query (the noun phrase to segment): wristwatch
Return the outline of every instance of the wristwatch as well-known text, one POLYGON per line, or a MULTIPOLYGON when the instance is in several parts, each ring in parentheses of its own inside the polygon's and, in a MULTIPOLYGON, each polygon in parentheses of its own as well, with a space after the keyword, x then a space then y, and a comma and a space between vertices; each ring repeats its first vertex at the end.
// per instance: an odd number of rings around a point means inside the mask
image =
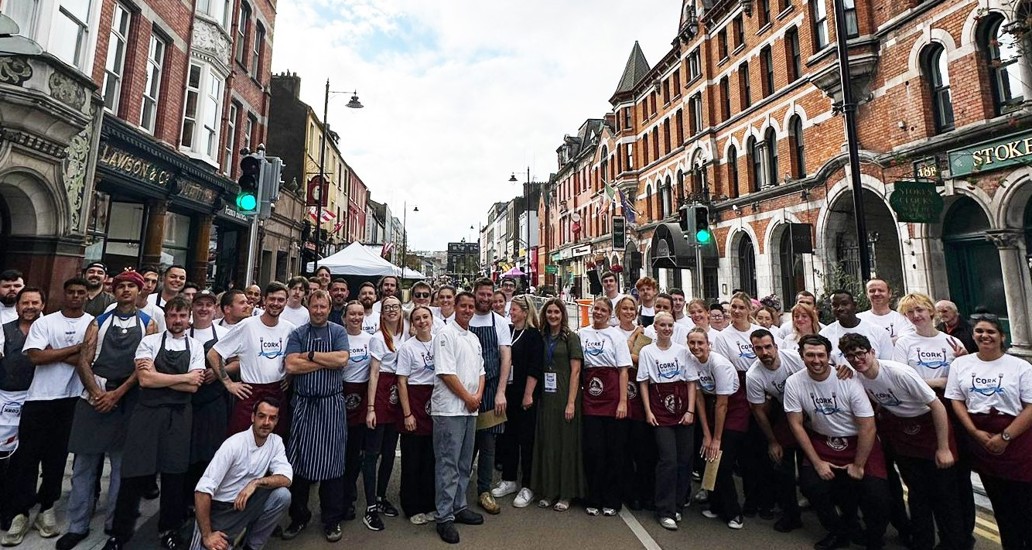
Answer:
POLYGON ((1012 438, 1010 433, 1005 430, 999 435, 1001 435, 1001 439, 1005 441, 1006 442, 1010 442, 1012 438))
POLYGON ((310 350, 308 354, 308 361, 310 362, 314 362, 314 355, 315 351, 314 350, 310 350))

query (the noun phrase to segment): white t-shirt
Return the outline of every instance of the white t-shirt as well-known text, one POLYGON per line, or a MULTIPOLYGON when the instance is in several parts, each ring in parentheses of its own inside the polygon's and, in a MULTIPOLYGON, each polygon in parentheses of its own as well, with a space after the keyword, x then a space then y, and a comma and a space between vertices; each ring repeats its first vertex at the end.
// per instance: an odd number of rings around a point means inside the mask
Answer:
POLYGON ((509 325, 509 321, 502 316, 493 312, 485 314, 474 314, 469 324, 470 327, 483 327, 492 325, 492 315, 494 318, 494 324, 497 340, 499 346, 511 346, 512 342, 512 337, 509 325))
POLYGON ((369 381, 369 367, 371 359, 369 348, 372 336, 364 331, 361 331, 357 334, 348 333, 349 353, 349 362, 344 371, 344 382, 349 383, 361 383, 369 381))
POLYGON ((450 390, 441 379, 440 375, 456 375, 468 393, 475 395, 479 387, 479 377, 485 375, 484 362, 481 345, 476 335, 454 323, 449 323, 443 331, 434 339, 433 349, 436 376, 431 401, 432 416, 476 416, 478 412, 468 410, 461 398, 450 390))
POLYGON ((201 329, 200 327, 196 329, 192 327, 187 332, 188 335, 204 344, 216 337, 220 340, 228 333, 229 329, 228 327, 217 324, 212 324, 210 327, 201 329))
POLYGON ((700 362, 693 354, 690 358, 691 363, 698 375, 699 387, 703 392, 709 395, 731 395, 738 391, 739 383, 737 372, 733 364, 726 358, 718 353, 711 351, 706 363, 700 362))
POLYGON ((751 342, 750 337, 753 331, 763 329, 761 325, 751 324, 746 331, 739 331, 732 324, 718 333, 713 343, 713 350, 730 360, 737 370, 745 372, 756 359, 751 342))
MULTIPOLYGON (((149 302, 146 306, 138 309, 138 311, 142 311, 153 319, 157 325, 158 333, 165 331, 167 328, 165 318, 165 311, 149 302)), ((107 307, 104 312, 106 313, 114 310, 117 306, 117 302, 114 302, 107 307)), ((158 294, 153 294, 149 296, 155 296, 158 294)))
POLYGON ((611 306, 611 316, 609 322, 610 326, 615 326, 619 325, 619 321, 617 317, 617 303, 626 295, 622 293, 618 293, 614 298, 610 298, 611 306))
POLYGON ((776 370, 770 370, 757 360, 752 364, 746 374, 746 388, 748 403, 753 404, 764 404, 768 395, 779 402, 783 402, 785 385, 789 376, 805 369, 805 365, 796 351, 779 349, 778 351, 780 364, 776 370))
MULTIPOLYGON (((798 343, 799 337, 797 336, 791 319, 789 319, 776 329, 776 331, 772 331, 777 338, 787 345, 795 345, 798 343)), ((818 323, 819 328, 824 329, 825 325, 818 323)))
POLYGON ((423 342, 414 337, 405 341, 398 350, 396 372, 398 376, 408 376, 407 385, 434 385, 435 371, 433 349, 433 339, 429 342, 423 342))
POLYGON ((1032 403, 1032 364, 1010 355, 1004 355, 999 359, 989 362, 979 359, 977 354, 969 354, 958 358, 952 363, 945 391, 945 398, 966 401, 967 410, 971 413, 989 413, 991 408, 1012 416, 1017 416, 1023 408, 1023 404, 1032 403))
POLYGON ((916 371, 921 378, 927 380, 947 378, 951 364, 957 358, 951 343, 962 348, 963 344, 956 339, 943 332, 939 332, 935 337, 922 337, 915 332, 906 334, 897 339, 894 347, 893 360, 908 365, 916 371))
POLYGON ((675 324, 687 327, 688 330, 690 330, 696 326, 694 322, 688 315, 685 315, 680 318, 675 320, 675 324))
POLYGON ((890 338, 895 339, 903 335, 916 333, 916 329, 912 323, 903 315, 897 311, 890 309, 888 313, 883 315, 877 315, 871 310, 864 311, 857 314, 858 317, 883 328, 889 334, 890 338))
POLYGON ((292 308, 287 304, 282 311, 279 318, 292 323, 295 327, 299 327, 310 322, 310 315, 308 309, 302 305, 297 308, 292 308))
POLYGON ((256 444, 252 429, 248 429, 228 437, 215 454, 194 490, 211 495, 213 500, 224 503, 233 503, 239 493, 250 481, 270 475, 282 475, 292 480, 293 470, 286 456, 284 444, 280 436, 271 433, 264 444, 260 447, 256 444))
POLYGON ((816 381, 804 370, 791 375, 786 382, 784 394, 784 411, 789 412, 802 412, 809 418, 811 430, 818 434, 829 437, 846 437, 858 435, 858 427, 855 421, 856 417, 874 417, 873 409, 862 386, 856 379, 840 380, 836 375, 833 369, 829 369, 827 378, 822 381, 816 381))
MULTIPOLYGON (((91 314, 83 313, 80 317, 68 318, 58 311, 39 318, 32 324, 23 347, 23 351, 34 350, 45 350, 48 346, 54 349, 59 349, 82 343, 87 328, 94 318, 91 314)), ((72 364, 63 362, 37 365, 25 401, 45 401, 80 396, 83 390, 83 386, 72 364)))
POLYGON ((165 349, 169 351, 180 351, 185 350, 189 339, 190 353, 190 364, 188 370, 202 370, 206 368, 203 343, 197 339, 191 338, 184 333, 183 337, 177 338, 167 331, 145 336, 141 341, 136 351, 135 359, 155 359, 160 349, 163 334, 169 334, 165 339, 165 349))
POLYGON ((830 358, 833 365, 849 365, 838 347, 839 338, 847 333, 855 333, 864 335, 868 338, 878 359, 892 360, 894 352, 894 346, 888 332, 881 327, 870 322, 861 319, 857 327, 845 328, 837 321, 825 327, 820 331, 820 335, 824 336, 830 340, 832 347, 830 358))
POLYGON ((270 327, 264 324, 260 317, 250 317, 232 326, 230 330, 213 348, 224 360, 235 356, 239 356, 241 380, 246 383, 265 384, 282 381, 286 374, 284 363, 286 346, 290 333, 296 328, 293 324, 280 319, 275 327, 270 327))
POLYGON ((402 335, 396 335, 393 340, 394 352, 387 347, 382 331, 378 331, 370 338, 369 348, 369 352, 372 357, 380 362, 379 372, 384 373, 396 373, 397 367, 398 350, 401 347, 405 340, 402 335))
POLYGON ((930 411, 928 404, 937 398, 934 392, 914 370, 901 362, 879 360, 879 373, 873 380, 859 373, 855 375, 872 400, 880 405, 897 417, 911 418, 923 415, 930 411))
POLYGON ((583 351, 585 368, 602 367, 630 367, 632 363, 626 337, 621 330, 613 326, 600 330, 590 327, 581 328, 578 333, 583 351))
MULTIPOLYGON (((374 310, 372 313, 366 314, 362 326, 362 330, 368 334, 373 335, 379 330, 379 313, 374 306, 374 310)), ((378 303, 374 305, 378 305, 378 303)))
POLYGON ((648 380, 652 383, 665 383, 698 380, 699 376, 693 367, 697 362, 691 360, 691 356, 686 346, 673 343, 665 350, 659 348, 655 342, 644 347, 639 354, 639 365, 637 373, 637 382, 648 380))
MULTIPOLYGON (((685 325, 675 323, 673 329, 673 333, 671 337, 671 341, 680 345, 687 346, 687 338, 691 329, 685 325)), ((653 340, 657 339, 655 324, 654 323, 643 330, 643 334, 653 340)))

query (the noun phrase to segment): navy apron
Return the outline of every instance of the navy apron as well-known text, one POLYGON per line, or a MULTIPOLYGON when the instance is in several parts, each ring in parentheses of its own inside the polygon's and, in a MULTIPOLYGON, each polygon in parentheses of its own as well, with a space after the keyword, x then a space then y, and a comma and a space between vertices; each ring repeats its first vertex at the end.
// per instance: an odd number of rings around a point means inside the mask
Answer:
MULTIPOLYGON (((492 311, 490 315, 492 321, 491 326, 469 327, 469 331, 473 332, 477 337, 481 345, 484 360, 485 378, 485 388, 479 409, 480 414, 495 409, 495 398, 499 383, 501 362, 496 329, 496 315, 492 311)), ((504 432, 505 422, 481 431, 499 434, 504 432)))
MULTIPOLYGON (((293 412, 292 431, 288 442, 287 455, 296 475, 313 482, 338 478, 344 476, 347 426, 347 409, 343 393, 344 369, 322 369, 295 376, 292 383, 294 392, 292 403, 293 412)), ((332 326, 316 327, 309 326, 306 344, 302 351, 332 352, 332 326)))

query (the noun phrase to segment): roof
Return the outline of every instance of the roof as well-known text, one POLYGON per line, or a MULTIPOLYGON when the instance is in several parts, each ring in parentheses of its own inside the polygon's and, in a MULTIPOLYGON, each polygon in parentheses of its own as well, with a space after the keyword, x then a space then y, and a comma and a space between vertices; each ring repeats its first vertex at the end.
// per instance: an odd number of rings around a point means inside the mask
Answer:
POLYGON ((624 70, 617 87, 613 95, 614 97, 622 94, 632 92, 637 83, 648 74, 650 67, 641 49, 638 41, 635 41, 625 66, 624 70))

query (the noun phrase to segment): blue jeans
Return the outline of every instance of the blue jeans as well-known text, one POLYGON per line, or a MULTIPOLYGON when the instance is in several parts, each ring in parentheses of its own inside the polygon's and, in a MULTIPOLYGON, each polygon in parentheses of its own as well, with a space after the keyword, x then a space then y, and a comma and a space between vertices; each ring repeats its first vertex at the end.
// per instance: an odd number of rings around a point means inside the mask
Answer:
POLYGON ((471 472, 475 435, 476 416, 433 416, 433 445, 436 462, 435 475, 437 522, 442 523, 453 521, 456 513, 467 507, 466 493, 471 472))
MULTIPOLYGON (((104 461, 104 453, 75 454, 73 463, 71 483, 71 490, 68 503, 69 533, 88 534, 93 510, 97 471, 104 461)), ((112 526, 115 505, 121 482, 121 473, 122 451, 108 452, 111 467, 107 497, 107 502, 105 520, 105 528, 109 530, 112 526)))

